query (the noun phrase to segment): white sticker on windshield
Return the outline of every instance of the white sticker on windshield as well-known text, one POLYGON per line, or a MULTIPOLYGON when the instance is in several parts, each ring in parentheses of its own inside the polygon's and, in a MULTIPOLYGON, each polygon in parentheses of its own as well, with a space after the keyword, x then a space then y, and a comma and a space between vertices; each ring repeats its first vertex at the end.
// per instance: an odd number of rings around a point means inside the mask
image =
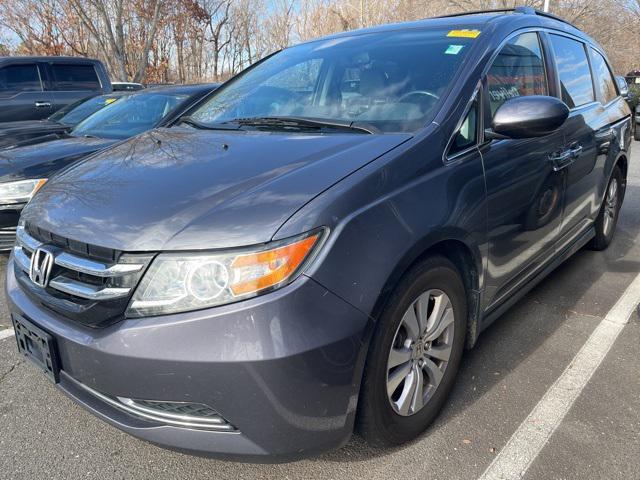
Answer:
POLYGON ((449 45, 447 49, 445 50, 445 54, 452 55, 456 55, 460 53, 460 51, 465 47, 462 45, 449 45))

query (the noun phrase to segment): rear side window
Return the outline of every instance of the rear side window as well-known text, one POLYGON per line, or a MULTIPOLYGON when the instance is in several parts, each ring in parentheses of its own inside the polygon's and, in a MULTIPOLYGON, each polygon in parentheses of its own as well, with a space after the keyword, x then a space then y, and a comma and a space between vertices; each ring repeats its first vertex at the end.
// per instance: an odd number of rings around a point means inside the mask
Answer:
POLYGON ((502 49, 494 61, 488 73, 487 80, 489 101, 492 115, 508 99, 524 96, 539 95, 548 95, 548 87, 541 47, 537 33, 529 32, 518 35, 510 40, 502 49))
POLYGON ((100 89, 100 83, 94 67, 91 65, 53 64, 52 64, 51 68, 53 76, 54 85, 54 89, 59 90, 95 90, 100 89))
POLYGON ((563 36, 551 34, 550 37, 556 59, 556 63, 561 85, 562 100, 571 108, 579 107, 595 100, 591 74, 585 48, 583 43, 563 36))
POLYGON ((617 97, 617 93, 613 78, 605 59, 601 54, 594 49, 590 48, 593 69, 594 73, 597 96, 598 99, 601 103, 606 104, 617 97))
POLYGON ((12 93, 16 93, 24 91, 42 91, 41 84, 37 66, 34 64, 20 64, 16 65, 8 65, 0 68, 0 93, 7 94, 12 93))

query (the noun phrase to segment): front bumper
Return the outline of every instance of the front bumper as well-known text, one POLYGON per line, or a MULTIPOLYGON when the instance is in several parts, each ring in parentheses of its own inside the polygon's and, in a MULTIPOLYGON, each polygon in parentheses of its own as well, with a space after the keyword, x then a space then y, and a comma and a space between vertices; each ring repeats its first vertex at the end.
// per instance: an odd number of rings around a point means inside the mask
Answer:
POLYGON ((100 330, 84 327, 55 314, 33 301, 17 284, 12 258, 7 267, 7 295, 12 313, 30 320, 55 338, 61 368, 59 388, 104 420, 135 436, 166 447, 196 454, 257 461, 289 461, 341 446, 351 436, 365 351, 365 335, 369 321, 368 317, 330 292, 310 278, 302 276, 290 285, 272 293, 235 304, 195 312, 151 318, 126 320, 100 330), (91 394, 90 389, 107 396, 171 402, 193 402, 209 405, 238 430, 225 432, 171 426, 132 415, 91 394))

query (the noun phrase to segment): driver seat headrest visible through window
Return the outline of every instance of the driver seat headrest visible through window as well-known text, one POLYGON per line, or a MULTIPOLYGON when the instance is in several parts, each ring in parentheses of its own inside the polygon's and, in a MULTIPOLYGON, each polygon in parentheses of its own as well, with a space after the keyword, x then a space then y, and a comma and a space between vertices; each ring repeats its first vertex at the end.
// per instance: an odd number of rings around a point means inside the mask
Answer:
POLYGON ((384 98, 387 94, 389 79, 385 71, 377 67, 373 67, 362 71, 360 79, 360 94, 363 96, 373 98, 384 98))

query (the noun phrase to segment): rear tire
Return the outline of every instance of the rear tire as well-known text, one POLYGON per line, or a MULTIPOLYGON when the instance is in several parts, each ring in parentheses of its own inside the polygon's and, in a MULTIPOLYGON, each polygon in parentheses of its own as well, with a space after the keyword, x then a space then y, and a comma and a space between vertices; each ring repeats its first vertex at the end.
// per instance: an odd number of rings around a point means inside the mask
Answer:
POLYGON ((606 249, 610 244, 613 239, 623 198, 624 180, 620 170, 616 165, 607 186, 599 214, 594 225, 596 235, 589 245, 589 249, 600 251, 606 249))
POLYGON ((360 396, 356 428, 362 437, 374 447, 384 447, 405 443, 422 433, 434 420, 448 396, 458 371, 464 347, 467 322, 467 307, 465 287, 455 265, 443 256, 432 256, 411 269, 398 284, 377 323, 368 354, 360 396))

